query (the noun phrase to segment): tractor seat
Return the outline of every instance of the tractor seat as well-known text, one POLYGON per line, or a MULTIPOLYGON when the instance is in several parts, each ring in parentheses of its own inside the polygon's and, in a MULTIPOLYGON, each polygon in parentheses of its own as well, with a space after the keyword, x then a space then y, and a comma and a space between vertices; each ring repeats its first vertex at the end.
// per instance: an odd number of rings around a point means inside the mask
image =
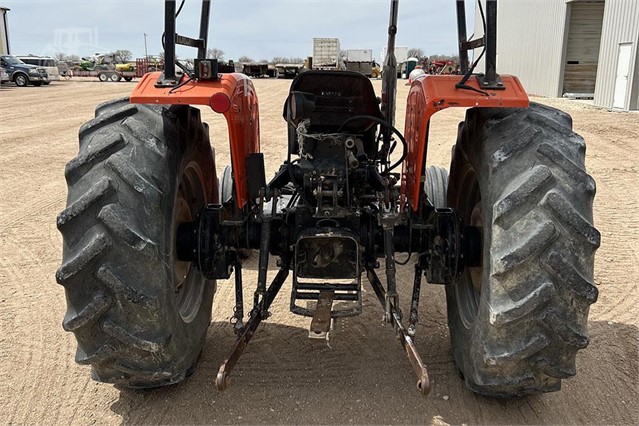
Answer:
MULTIPOLYGON (((284 107, 283 115, 285 120, 296 127, 302 119, 310 119, 310 130, 317 132, 336 132, 346 120, 352 117, 362 115, 372 116, 380 119, 384 118, 379 107, 379 103, 370 80, 360 73, 344 71, 328 71, 315 70, 304 72, 296 77, 291 84, 290 92, 284 107)), ((350 122, 342 131, 357 133, 365 132, 375 125, 376 121, 363 119, 350 122)))

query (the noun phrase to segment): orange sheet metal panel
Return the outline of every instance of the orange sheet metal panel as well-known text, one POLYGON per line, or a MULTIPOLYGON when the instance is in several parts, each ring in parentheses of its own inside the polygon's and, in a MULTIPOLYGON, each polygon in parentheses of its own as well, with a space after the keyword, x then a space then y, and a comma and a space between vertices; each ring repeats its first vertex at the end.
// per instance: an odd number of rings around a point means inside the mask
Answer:
POLYGON ((222 74, 220 79, 216 81, 200 81, 188 83, 176 90, 169 88, 156 88, 155 84, 160 74, 160 72, 146 74, 136 87, 130 98, 132 103, 156 104, 193 105, 206 105, 211 106, 211 99, 216 95, 226 95, 229 100, 229 109, 223 112, 228 125, 231 156, 238 207, 242 208, 248 200, 246 185, 247 173, 245 163, 245 159, 248 154, 260 152, 259 123, 259 112, 257 96, 252 82, 246 75, 237 73, 229 74, 222 74))
MULTIPOLYGON (((488 95, 469 90, 455 88, 455 84, 460 81, 461 75, 427 75, 416 80, 412 84, 408 95, 405 126, 404 134, 408 145, 407 156, 403 163, 401 187, 403 205, 408 202, 413 210, 417 210, 419 205, 420 189, 420 183, 423 173, 428 141, 428 133, 431 117, 437 112, 450 107, 497 107, 501 108, 522 107, 528 107, 529 103, 528 97, 517 77, 501 75, 505 90, 486 90, 488 95)), ((466 84, 479 90, 479 85, 475 77, 471 77, 466 84)))

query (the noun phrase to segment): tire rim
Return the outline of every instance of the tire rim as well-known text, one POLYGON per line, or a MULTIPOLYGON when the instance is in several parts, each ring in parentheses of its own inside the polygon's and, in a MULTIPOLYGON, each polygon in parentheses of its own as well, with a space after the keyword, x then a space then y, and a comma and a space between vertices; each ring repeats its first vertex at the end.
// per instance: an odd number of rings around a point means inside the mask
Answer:
POLYGON ((16 84, 20 86, 26 86, 26 77, 25 77, 22 75, 18 75, 16 78, 16 84))
POLYGON ((230 166, 226 166, 223 173, 221 188, 221 199, 222 203, 226 203, 230 201, 232 197, 233 184, 232 171, 230 166))
MULTIPOLYGON (((460 278, 455 286, 455 291, 458 309, 462 322, 466 328, 470 328, 477 316, 479 309, 483 279, 483 264, 482 255, 480 258, 479 267, 466 267, 460 278)), ((456 206, 461 217, 464 226, 472 226, 480 228, 480 235, 483 236, 482 219, 482 211, 481 194, 475 170, 471 166, 467 164, 464 168, 461 174, 461 184, 457 193, 457 201, 456 206)))
MULTIPOLYGON (((188 323, 193 321, 197 315, 201 304, 204 290, 206 283, 201 274, 195 268, 191 262, 180 261, 177 257, 177 251, 173 248, 173 263, 172 268, 175 293, 178 311, 183 321, 188 323)), ((174 231, 172 247, 175 247, 177 230, 180 223, 192 221, 200 210, 206 205, 207 200, 203 175, 196 163, 192 162, 187 165, 181 177, 174 212, 174 231)))

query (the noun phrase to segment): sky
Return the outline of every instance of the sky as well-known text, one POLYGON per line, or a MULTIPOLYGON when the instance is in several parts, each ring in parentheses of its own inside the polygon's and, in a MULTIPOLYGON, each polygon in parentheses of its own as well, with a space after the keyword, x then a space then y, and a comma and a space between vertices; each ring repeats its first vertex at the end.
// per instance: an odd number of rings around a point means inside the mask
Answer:
MULTIPOLYGON (((341 49, 372 49, 374 57, 379 60, 381 48, 386 45, 390 5, 390 0, 219 0, 212 0, 209 39, 209 48, 223 49, 225 59, 236 59, 244 55, 256 60, 271 59, 275 57, 304 57, 312 55, 312 40, 315 36, 340 38, 341 49)), ((0 6, 9 8, 8 17, 11 52, 15 54, 52 55, 57 52, 86 56, 94 53, 125 49, 132 51, 135 58, 145 56, 145 32, 148 54, 157 54, 162 51, 161 42, 164 4, 163 0, 0 0, 0 6)), ((400 0, 397 46, 419 47, 427 54, 454 54, 457 50, 457 35, 455 11, 455 0, 400 0)), ((199 32, 200 0, 187 0, 177 22, 178 34, 195 37, 199 32)), ((178 47, 178 56, 183 58, 196 56, 195 49, 178 47)), ((472 19, 473 0, 467 0, 468 22, 472 19)))

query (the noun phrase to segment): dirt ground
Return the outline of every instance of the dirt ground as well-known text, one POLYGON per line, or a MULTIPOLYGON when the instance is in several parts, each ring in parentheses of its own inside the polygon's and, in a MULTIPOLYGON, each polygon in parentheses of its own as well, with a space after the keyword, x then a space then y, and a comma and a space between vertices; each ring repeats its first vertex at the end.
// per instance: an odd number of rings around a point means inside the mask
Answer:
MULTIPOLYGON (((75 339, 60 327, 66 305, 63 288, 55 283, 54 273, 60 264, 62 241, 56 227, 56 216, 66 205, 65 163, 76 155, 78 127, 93 116, 93 108, 100 102, 129 94, 135 83, 104 83, 76 80, 39 88, 20 88, 4 85, 0 91, 0 420, 3 424, 107 424, 130 423, 159 424, 295 423, 350 424, 362 423, 461 424, 639 424, 638 382, 639 183, 639 114, 611 112, 568 100, 538 100, 566 110, 573 116, 576 130, 588 142, 587 167, 598 183, 598 194, 595 201, 595 223, 602 235, 602 244, 596 256, 595 277, 600 300, 592 306, 590 316, 590 346, 577 356, 577 377, 565 381, 561 392, 508 401, 478 397, 466 389, 454 370, 447 329, 444 288, 430 285, 423 288, 417 343, 434 383, 431 395, 425 399, 417 392, 411 367, 389 327, 381 324, 381 309, 369 289, 364 296, 364 315, 340 322, 328 345, 307 340, 310 319, 295 316, 288 311, 290 282, 283 290, 273 309, 273 316, 259 330, 234 373, 234 384, 222 394, 214 386, 215 374, 235 339, 229 322, 233 304, 233 282, 219 282, 211 324, 200 364, 195 374, 182 384, 151 391, 134 391, 92 382, 87 367, 74 364, 75 339)), ((290 81, 255 80, 260 102, 262 147, 267 159, 267 176, 272 175, 286 154, 286 129, 280 114, 290 81)), ((448 166, 450 151, 463 110, 452 109, 437 114, 431 126, 429 163, 448 166)), ((218 176, 230 157, 224 121, 206 108, 203 116, 211 125, 211 138, 217 151, 218 176)), ((405 303, 412 283, 412 264, 401 269, 399 280, 405 303)), ((255 260, 250 260, 243 277, 248 293, 256 283, 255 260)), ((407 88, 400 84, 397 122, 402 124, 407 88)))

